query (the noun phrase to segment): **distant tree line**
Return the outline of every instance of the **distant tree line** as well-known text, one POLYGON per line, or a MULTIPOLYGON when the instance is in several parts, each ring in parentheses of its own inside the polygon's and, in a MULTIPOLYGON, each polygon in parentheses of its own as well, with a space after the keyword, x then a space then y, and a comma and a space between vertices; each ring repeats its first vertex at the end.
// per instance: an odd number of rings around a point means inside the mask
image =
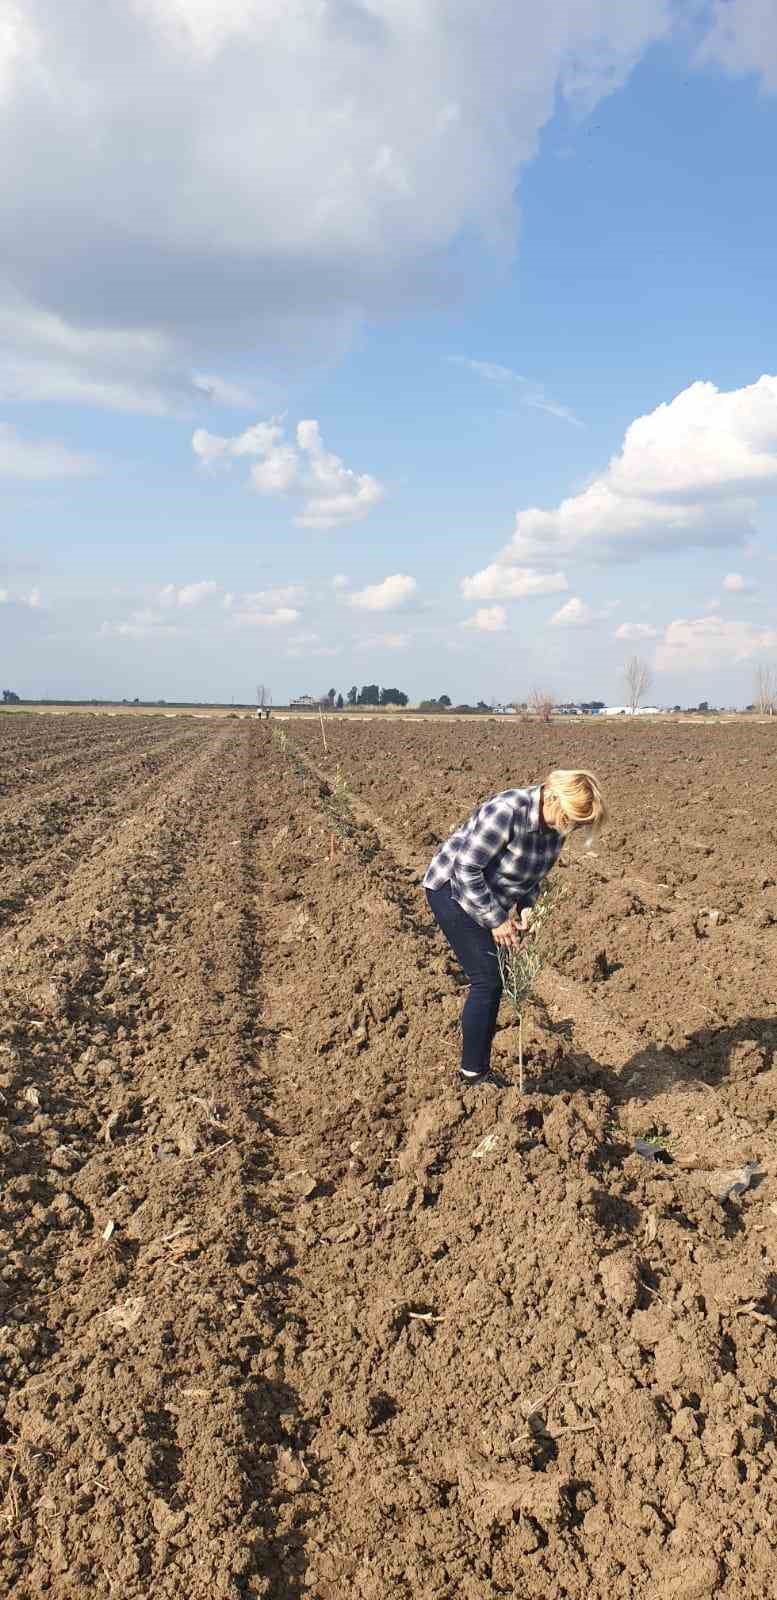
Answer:
POLYGON ((394 705, 405 707, 410 699, 405 692, 393 687, 382 687, 377 684, 366 684, 360 688, 356 684, 349 689, 344 701, 342 693, 338 694, 334 688, 330 688, 327 694, 322 697, 322 702, 332 708, 343 709, 346 703, 351 707, 361 706, 374 707, 394 705))

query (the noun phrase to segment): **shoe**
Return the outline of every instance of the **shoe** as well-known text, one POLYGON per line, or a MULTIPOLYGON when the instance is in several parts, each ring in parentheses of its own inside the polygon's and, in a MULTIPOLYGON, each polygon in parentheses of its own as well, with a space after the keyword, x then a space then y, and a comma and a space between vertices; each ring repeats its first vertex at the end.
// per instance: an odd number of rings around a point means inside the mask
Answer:
POLYGON ((484 1085, 504 1089, 511 1086, 509 1081, 495 1070, 490 1070, 481 1074, 471 1075, 459 1071, 458 1076, 460 1086, 467 1089, 484 1085))

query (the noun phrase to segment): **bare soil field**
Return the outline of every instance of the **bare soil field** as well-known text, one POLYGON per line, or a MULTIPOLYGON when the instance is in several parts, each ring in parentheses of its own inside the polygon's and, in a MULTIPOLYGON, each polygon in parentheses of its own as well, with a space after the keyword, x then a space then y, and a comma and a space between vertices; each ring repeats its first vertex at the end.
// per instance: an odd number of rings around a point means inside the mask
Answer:
MULTIPOLYGON (((636 1600, 759 1599, 770 1592, 777 1551, 777 1022, 777 777, 773 729, 740 725, 598 727, 326 721, 327 753, 317 723, 289 723, 286 742, 256 720, 18 716, 0 722, 0 1178, 0 1592, 23 1600, 121 1597, 406 1600, 636 1600), (542 777, 551 764, 593 766, 605 785, 614 821, 594 853, 570 855, 553 962, 531 1013, 527 1087, 462 1098, 454 1081, 461 979, 426 911, 419 878, 436 842, 488 792, 542 777), (722 1200, 716 1172, 751 1160, 760 1167, 747 1191, 722 1200), (635 1153, 635 1138, 649 1138, 658 1157, 635 1153)), ((517 1032, 504 1013, 496 1062, 511 1076, 517 1032)))

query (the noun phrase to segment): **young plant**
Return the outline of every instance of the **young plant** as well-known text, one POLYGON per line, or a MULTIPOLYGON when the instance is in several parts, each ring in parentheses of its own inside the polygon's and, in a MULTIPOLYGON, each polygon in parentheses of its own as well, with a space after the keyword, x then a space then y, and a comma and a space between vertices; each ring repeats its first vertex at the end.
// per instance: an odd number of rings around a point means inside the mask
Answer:
POLYGON ((276 727, 273 730, 273 741, 276 745, 282 757, 285 757, 287 749, 288 739, 287 731, 284 728, 276 727))
POLYGON ((563 884, 557 877, 548 878, 533 909, 529 929, 515 946, 497 946, 496 952, 504 994, 518 1019, 519 1037, 519 1091, 524 1093, 523 1026, 523 1011, 532 994, 538 975, 550 957, 549 923, 553 909, 565 893, 563 884))

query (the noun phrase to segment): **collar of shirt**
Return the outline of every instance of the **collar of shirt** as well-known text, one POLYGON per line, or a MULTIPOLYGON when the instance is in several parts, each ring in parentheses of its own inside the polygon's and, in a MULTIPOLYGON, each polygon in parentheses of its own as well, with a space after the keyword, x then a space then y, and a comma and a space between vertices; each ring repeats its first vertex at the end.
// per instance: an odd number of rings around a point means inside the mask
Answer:
POLYGON ((529 789, 531 800, 529 812, 529 830, 535 832, 543 832, 540 816, 540 808, 541 784, 529 789))

